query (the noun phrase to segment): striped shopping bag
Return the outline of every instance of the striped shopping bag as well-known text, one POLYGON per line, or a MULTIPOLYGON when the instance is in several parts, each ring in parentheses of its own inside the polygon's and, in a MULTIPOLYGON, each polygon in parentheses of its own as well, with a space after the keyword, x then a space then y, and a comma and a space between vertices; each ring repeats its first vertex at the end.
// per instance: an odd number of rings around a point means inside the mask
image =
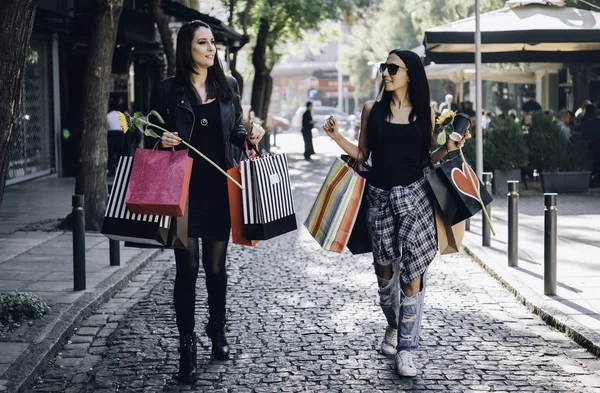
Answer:
POLYGON ((164 246, 169 246, 169 238, 172 221, 176 221, 170 216, 165 216, 141 214, 134 214, 130 212, 125 203, 126 196, 134 157, 121 156, 119 160, 102 227, 100 232, 112 240, 140 243, 145 245, 164 246))
POLYGON ((285 154, 271 154, 243 160, 240 163, 243 190, 242 199, 244 226, 244 234, 247 240, 266 240, 297 229, 297 225, 291 185, 288 169, 288 162, 285 154))
POLYGON ((348 241, 357 217, 366 183, 365 178, 360 175, 340 158, 336 158, 331 167, 320 190, 304 225, 323 249, 338 253, 342 252, 348 241))

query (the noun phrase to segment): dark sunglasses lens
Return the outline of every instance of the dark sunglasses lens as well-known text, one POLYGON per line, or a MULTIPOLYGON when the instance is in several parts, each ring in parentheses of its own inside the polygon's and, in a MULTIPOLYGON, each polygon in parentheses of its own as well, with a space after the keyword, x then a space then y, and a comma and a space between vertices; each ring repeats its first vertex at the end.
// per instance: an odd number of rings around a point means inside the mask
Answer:
POLYGON ((381 63, 380 66, 380 71, 383 75, 383 72, 387 69, 389 74, 393 76, 397 74, 399 68, 401 68, 398 65, 394 64, 381 63))

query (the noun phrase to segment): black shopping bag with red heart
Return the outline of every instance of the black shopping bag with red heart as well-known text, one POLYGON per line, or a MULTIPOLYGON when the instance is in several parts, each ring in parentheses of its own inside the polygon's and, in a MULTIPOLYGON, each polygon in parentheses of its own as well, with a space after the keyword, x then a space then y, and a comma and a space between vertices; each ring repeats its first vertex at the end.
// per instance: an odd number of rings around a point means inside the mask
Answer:
POLYGON ((483 203, 486 207, 493 199, 476 175, 472 168, 462 160, 460 156, 457 156, 443 163, 437 168, 426 175, 427 179, 445 217, 452 226, 467 219, 478 213, 482 208, 477 197, 479 193, 483 203))

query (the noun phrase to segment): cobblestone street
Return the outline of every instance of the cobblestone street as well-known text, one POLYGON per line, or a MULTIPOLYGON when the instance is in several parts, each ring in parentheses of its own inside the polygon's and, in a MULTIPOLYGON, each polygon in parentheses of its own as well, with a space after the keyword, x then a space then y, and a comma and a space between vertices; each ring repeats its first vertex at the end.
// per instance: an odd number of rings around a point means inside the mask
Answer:
MULTIPOLYGON (((180 385, 171 378, 177 368, 178 344, 172 298, 175 269, 171 250, 164 252, 121 291, 81 324, 57 358, 53 359, 32 388, 33 392, 167 392, 190 391, 223 392, 434 392, 600 392, 600 362, 564 335, 546 326, 464 253, 437 258, 431 266, 426 298, 421 344, 416 361, 419 371, 415 379, 401 379, 395 373, 393 359, 378 352, 386 323, 378 304, 376 281, 370 256, 353 256, 347 251, 342 255, 324 252, 301 226, 297 231, 260 244, 254 248, 231 246, 229 255, 228 337, 232 350, 231 360, 222 362, 210 360, 210 341, 203 333, 207 317, 206 292, 203 279, 199 279, 195 329, 200 337, 199 357, 200 379, 194 386, 180 385)), ((333 156, 322 156, 310 163, 301 160, 299 155, 290 155, 299 223, 305 218, 333 156)))

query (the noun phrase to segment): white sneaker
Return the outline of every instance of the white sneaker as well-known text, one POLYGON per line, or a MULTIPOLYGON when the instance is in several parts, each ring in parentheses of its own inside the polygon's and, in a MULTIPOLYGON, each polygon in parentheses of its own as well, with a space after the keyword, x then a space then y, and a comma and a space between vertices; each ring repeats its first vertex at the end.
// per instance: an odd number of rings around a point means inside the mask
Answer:
POLYGON ((396 367, 397 372, 399 376, 406 377, 415 377, 417 373, 416 367, 413 362, 413 352, 405 350, 397 352, 395 357, 396 367))
POLYGON ((381 352, 386 355, 393 355, 396 353, 397 337, 397 329, 392 328, 389 325, 386 329, 385 334, 383 340, 381 344, 381 352))

